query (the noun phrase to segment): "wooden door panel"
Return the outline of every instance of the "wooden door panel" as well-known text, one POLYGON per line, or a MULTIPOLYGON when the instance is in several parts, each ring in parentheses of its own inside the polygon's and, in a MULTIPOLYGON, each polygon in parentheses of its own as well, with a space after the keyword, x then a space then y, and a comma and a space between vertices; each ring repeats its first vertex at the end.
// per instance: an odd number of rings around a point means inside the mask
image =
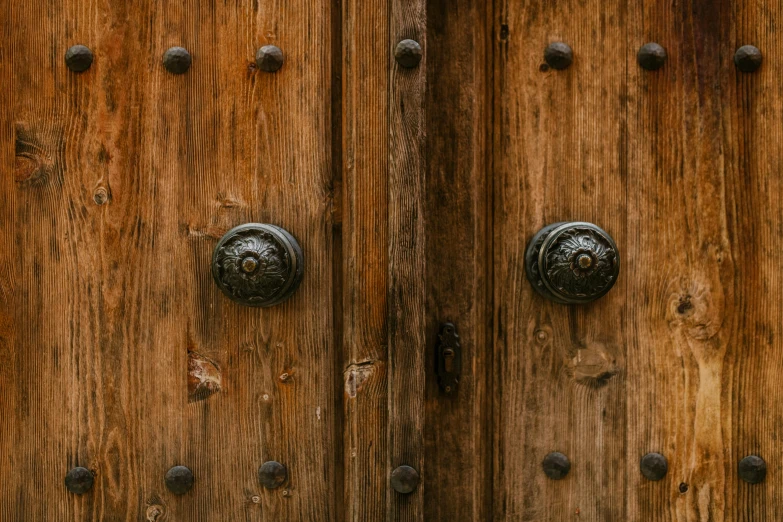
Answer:
POLYGON ((622 275, 612 292, 586 307, 549 303, 535 293, 526 278, 524 258, 527 243, 542 226, 562 221, 590 221, 610 232, 623 255, 626 246, 625 83, 625 39, 626 15, 624 3, 608 3, 599 9, 591 2, 502 2, 496 2, 493 145, 494 219, 494 500, 494 520, 564 520, 576 517, 587 520, 626 520, 624 501, 625 469, 620 465, 625 455, 626 278, 622 275), (567 42, 574 50, 574 64, 559 72, 543 64, 544 47, 555 41, 567 42), (549 481, 542 472, 543 457, 555 450, 568 456, 573 468, 563 481, 549 481))
POLYGON ((11 6, 9 15, 15 26, 12 62, 14 97, 10 112, 16 143, 15 215, 6 220, 3 229, 13 228, 11 294, 4 304, 16 337, 12 353, 15 400, 8 407, 14 442, 4 443, 6 462, 26 471, 4 489, 5 511, 24 520, 240 520, 264 518, 336 519, 337 503, 328 479, 337 461, 335 428, 339 415, 332 317, 332 208, 330 63, 331 6, 304 2, 224 6, 187 3, 67 2, 61 5, 11 6), (249 221, 271 222, 287 228, 304 246, 307 269, 300 290, 290 301, 270 310, 244 308, 225 299, 211 280, 210 263, 215 241, 231 227, 249 221), (95 493, 75 498, 61 486, 66 471, 77 464, 96 471, 95 493), (195 491, 177 498, 164 488, 163 473, 174 464, 189 465, 196 477, 195 491), (284 49, 287 64, 275 75, 259 72, 252 61, 256 47, 272 42, 284 49), (77 75, 67 70, 61 56, 73 43, 89 43, 97 58, 89 71, 77 75), (182 77, 170 74, 159 64, 164 50, 173 45, 187 46, 194 58, 192 69, 182 77), (278 490, 264 490, 255 477, 259 464, 274 459, 288 466, 290 480, 278 490), (205 371, 211 384, 199 381, 205 371))

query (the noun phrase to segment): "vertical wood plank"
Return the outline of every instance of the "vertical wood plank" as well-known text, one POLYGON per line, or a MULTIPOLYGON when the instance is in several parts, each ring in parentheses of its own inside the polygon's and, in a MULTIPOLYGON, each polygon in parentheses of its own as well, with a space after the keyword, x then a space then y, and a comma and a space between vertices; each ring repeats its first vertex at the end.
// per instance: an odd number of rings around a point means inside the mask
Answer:
POLYGON ((345 519, 354 522, 386 521, 387 499, 390 494, 388 479, 389 424, 388 335, 389 241, 389 81, 389 41, 388 2, 365 2, 361 0, 344 0, 342 15, 342 144, 342 245, 344 388, 343 396, 344 426, 344 491, 345 519))
POLYGON ((489 176, 486 141, 491 63, 487 47, 491 25, 486 2, 469 0, 453 1, 430 0, 427 5, 427 136, 426 151, 427 161, 425 202, 427 331, 425 358, 427 385, 425 432, 426 478, 424 484, 424 520, 489 520, 492 482, 489 467, 491 460, 491 425, 489 357, 488 300, 491 295, 487 277, 490 237, 487 216, 487 181, 489 176), (449 321, 456 325, 462 349, 460 382, 454 392, 444 393, 438 385, 433 354, 438 342, 439 324, 449 321))
POLYGON ((729 11, 731 28, 722 50, 725 79, 724 102, 728 109, 727 125, 731 163, 727 202, 728 220, 734 230, 730 232, 732 255, 735 261, 738 293, 743 297, 736 305, 737 328, 725 366, 732 389, 725 397, 732 425, 726 463, 726 520, 745 522, 781 519, 783 515, 783 476, 779 471, 783 457, 781 434, 780 378, 783 373, 783 305, 780 298, 783 287, 783 260, 780 254, 782 248, 783 208, 779 195, 783 192, 783 143, 780 126, 783 115, 783 88, 780 81, 780 72, 783 67, 783 38, 778 27, 783 17, 783 6, 780 2, 764 3, 733 2, 729 11), (737 71, 730 64, 730 53, 745 44, 755 45, 762 51, 764 60, 760 71, 750 74, 737 71), (768 467, 767 479, 761 484, 750 485, 737 478, 737 462, 749 455, 758 455, 766 460, 768 467))
POLYGON ((741 162, 751 158, 737 148, 744 123, 734 111, 737 104, 745 104, 735 97, 742 81, 732 62, 731 30, 732 3, 691 0, 675 3, 631 2, 628 32, 627 59, 629 64, 628 145, 629 159, 627 281, 629 286, 628 435, 629 517, 649 520, 710 521, 738 520, 731 514, 737 489, 736 462, 732 447, 735 401, 739 400, 737 364, 763 345, 766 336, 755 336, 757 314, 748 298, 761 284, 759 268, 768 257, 755 218, 748 217, 749 204, 757 195, 755 181, 741 162), (647 41, 657 41, 668 50, 668 63, 658 72, 647 72, 635 65, 636 50, 647 41), (669 475, 659 483, 649 483, 638 474, 639 458, 650 450, 665 454, 669 462, 669 475))
POLYGON ((494 139, 494 375, 494 520, 584 520, 625 521, 624 493, 625 419, 625 303, 626 281, 623 267, 617 285, 608 295, 587 306, 566 306, 547 302, 535 293, 525 277, 524 256, 528 241, 543 225, 576 219, 593 222, 608 231, 617 242, 622 259, 627 259, 625 226, 626 200, 625 125, 625 50, 617 43, 625 40, 626 3, 503 1, 495 2, 494 139), (566 70, 556 71, 543 64, 543 51, 550 42, 564 41, 574 49, 574 63, 566 70), (559 482, 545 478, 541 462, 552 450, 566 454, 573 464, 569 475, 559 482))
MULTIPOLYGON (((425 481, 423 436, 424 419, 425 355, 427 351, 425 339, 425 318, 426 265, 424 211, 425 183, 425 158, 424 154, 426 119, 424 110, 426 79, 426 0, 396 0, 390 3, 389 20, 388 65, 391 69, 389 84, 389 171, 388 185, 389 217, 389 274, 388 305, 389 395, 388 399, 389 421, 388 473, 401 465, 412 466, 425 481), (421 45, 425 55, 417 67, 407 70, 396 63, 393 51, 398 42, 408 37, 421 45)), ((408 495, 389 494, 387 504, 389 519, 404 521, 423 520, 424 487, 420 487, 408 495)))
MULTIPOLYGON (((17 196, 14 175, 5 174, 0 180, 0 362, 0 389, 4 390, 0 397, 0 417, 5 420, 0 425, 0 464, 5 469, 15 469, 18 452, 14 449, 19 423, 19 389, 16 385, 18 372, 16 306, 14 287, 18 284, 16 275, 18 264, 14 221, 16 214, 17 196)), ((15 153, 13 112, 15 89, 7 89, 0 99, 0 168, 7 173, 14 172, 15 153)), ((13 3, 6 3, 0 10, 0 84, 12 85, 15 71, 13 61, 15 47, 13 3)), ((15 486, 0 488, 0 520, 13 520, 17 506, 18 492, 15 486)))

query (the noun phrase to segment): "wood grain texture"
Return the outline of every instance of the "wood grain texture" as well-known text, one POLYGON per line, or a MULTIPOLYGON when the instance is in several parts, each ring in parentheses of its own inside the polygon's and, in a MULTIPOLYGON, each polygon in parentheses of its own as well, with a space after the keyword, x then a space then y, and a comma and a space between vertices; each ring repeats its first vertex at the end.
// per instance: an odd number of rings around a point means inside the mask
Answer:
POLYGON ((639 289, 630 309, 628 461, 631 492, 627 508, 633 519, 692 521, 777 520, 780 516, 780 478, 775 471, 781 454, 775 421, 781 416, 774 405, 781 366, 779 355, 781 310, 776 298, 780 291, 780 147, 777 126, 781 113, 778 52, 781 46, 772 22, 780 16, 780 6, 770 4, 770 10, 751 3, 691 1, 664 4, 632 2, 628 55, 650 38, 667 47, 670 58, 665 68, 653 74, 632 70, 629 76, 629 186, 629 286, 639 289), (652 449, 666 454, 670 464, 669 477, 661 484, 646 484, 631 472, 640 455, 652 449), (771 468, 766 483, 751 486, 737 479, 738 461, 751 453, 764 457, 771 468), (750 43, 763 49, 765 64, 757 74, 737 72, 731 59, 736 47, 750 43), (664 269, 648 270, 654 263, 664 269))
MULTIPOLYGON (((0 387, 0 418, 5 419, 0 425, 0 465, 5 469, 15 469, 17 453, 14 447, 18 431, 16 406, 19 402, 19 390, 16 384, 19 365, 16 335, 18 330, 14 297, 14 287, 17 283, 16 236, 14 228, 7 225, 14 222, 17 210, 17 192, 14 176, 10 174, 15 168, 15 129, 12 116, 15 96, 12 89, 5 90, 0 98, 0 168, 4 175, 0 179, 0 252, 0 387)), ((14 76, 12 57, 15 44, 12 31, 12 14, 10 4, 5 4, 0 9, 0 73, 1 85, 12 85, 14 76)), ((19 491, 15 487, 0 487, 0 520, 13 520, 19 491)))
MULTIPOLYGON (((388 320, 389 380, 388 473, 401 465, 412 466, 426 480, 424 465, 424 404, 426 337, 426 313, 425 309, 426 269, 424 196, 425 192, 425 158, 426 116, 425 111, 427 50, 426 29, 426 0, 396 0, 390 3, 389 18, 390 52, 403 39, 409 38, 419 42, 425 54, 417 67, 408 70, 397 64, 392 51, 386 57, 391 72, 389 79, 389 167, 388 186, 389 208, 389 255, 388 320)), ((407 521, 423 520, 424 488, 420 486, 407 496, 392 492, 387 498, 387 519, 407 521)))
POLYGON ((723 410, 731 419, 726 469, 726 520, 745 522, 783 519, 783 476, 780 472, 783 455, 780 396, 783 371, 783 308, 780 297, 783 292, 783 260, 780 254, 783 244, 783 203, 780 196, 783 191, 783 142, 780 124, 783 113, 783 87, 780 81, 780 73, 783 66, 783 37, 779 29, 783 14, 781 2, 761 3, 732 2, 726 9, 730 24, 728 36, 722 39, 721 62, 725 77, 723 101, 729 112, 724 118, 726 147, 730 152, 730 176, 727 182, 727 219, 737 286, 742 297, 735 305, 736 327, 724 365, 725 379, 730 385, 723 410), (732 68, 729 58, 736 48, 748 44, 756 45, 764 55, 763 67, 755 74, 744 74, 732 68), (769 472, 764 483, 750 486, 737 478, 737 462, 748 455, 759 455, 767 461, 769 472))
POLYGON ((626 282, 623 273, 610 294, 587 306, 565 306, 547 302, 533 291, 525 276, 524 255, 528 240, 543 226, 559 221, 582 220, 598 224, 613 236, 622 254, 625 250, 626 181, 625 146, 625 52, 626 10, 622 2, 597 3, 569 1, 553 3, 497 1, 495 6, 493 150, 494 214, 494 477, 493 506, 494 520, 560 521, 565 520, 625 521, 625 425, 626 282), (544 48, 553 41, 564 41, 573 48, 575 57, 572 67, 559 72, 542 65, 544 48), (563 481, 550 481, 543 474, 541 463, 547 453, 560 450, 571 459, 572 471, 563 481))
POLYGON ((388 481, 388 412, 389 388, 388 369, 389 207, 389 63, 390 47, 388 15, 388 2, 366 2, 362 0, 347 0, 343 2, 342 33, 342 162, 342 257, 344 384, 344 430, 343 434, 345 519, 354 522, 386 520, 387 499, 391 493, 388 481))
POLYGON ((73 2, 54 5, 35 2, 12 11, 15 49, 13 127, 16 150, 15 216, 3 221, 17 248, 12 298, 3 303, 25 343, 7 348, 15 377, 13 465, 26 471, 2 489, 13 500, 6 512, 21 520, 336 520, 338 503, 328 479, 338 465, 335 448, 336 389, 332 304, 332 193, 330 103, 331 49, 321 43, 331 35, 331 7, 304 2, 279 2, 274 5, 154 2, 73 2), (307 267, 303 284, 293 299, 272 310, 246 309, 227 301, 214 286, 209 270, 212 247, 226 229, 249 220, 281 224, 298 238, 305 252, 307 267), (76 464, 96 471, 96 485, 91 494, 75 498, 61 485, 65 472, 76 464), (273 42, 285 50, 286 66, 274 76, 257 71, 252 61, 256 47, 273 42), (163 474, 176 463, 191 466, 197 479, 193 491, 176 498, 164 487, 163 474), (184 45, 194 56, 193 68, 183 76, 172 76, 161 67, 160 55, 171 45, 184 45), (62 57, 68 45, 79 42, 90 46, 97 56, 91 70, 77 76, 66 69, 62 57), (255 476, 259 464, 276 459, 289 468, 289 481, 277 491, 263 490, 255 476), (215 392, 203 395, 189 393, 189 384, 200 365, 208 365, 215 392))
POLYGON ((489 520, 491 496, 491 388, 488 341, 490 319, 488 303, 491 293, 487 277, 489 240, 487 143, 490 76, 488 7, 486 2, 469 0, 453 1, 432 0, 427 3, 427 129, 426 221, 426 295, 427 311, 426 390, 424 512, 424 520, 489 520), (462 370, 459 384, 453 393, 444 393, 438 385, 433 355, 441 322, 455 323, 462 348, 462 370))

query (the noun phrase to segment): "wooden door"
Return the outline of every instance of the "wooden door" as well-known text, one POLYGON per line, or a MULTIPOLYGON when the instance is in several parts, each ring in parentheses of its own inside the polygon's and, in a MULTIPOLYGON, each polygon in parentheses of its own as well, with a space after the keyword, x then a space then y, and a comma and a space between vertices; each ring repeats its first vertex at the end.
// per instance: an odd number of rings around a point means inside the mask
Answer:
POLYGON ((0 460, 7 475, 0 485, 0 521, 262 521, 774 521, 783 518, 778 382, 782 374, 782 184, 780 4, 723 0, 509 1, 451 0, 215 1, 30 0, 0 6, 0 165, 0 460), (622 266, 615 285, 606 295, 588 304, 559 304, 543 298, 528 282, 525 257, 529 241, 545 225, 574 221, 596 223, 614 239, 622 266), (269 308, 246 307, 227 298, 212 279, 213 250, 230 228, 254 221, 283 227, 300 243, 306 264, 301 284, 289 300, 269 308), (460 382, 447 392, 438 384, 436 356, 442 324, 451 323, 459 336, 460 382), (651 41, 666 49, 666 62, 654 72, 638 65, 637 51, 651 41), (745 456, 762 457, 767 467, 765 480, 751 485, 737 471, 745 456), (570 45, 574 60, 562 70, 545 63, 544 49, 556 41, 570 45), (169 490, 165 476, 173 466, 187 466, 195 481, 184 495, 169 490), (758 71, 742 72, 733 59, 742 45, 755 45, 764 59, 758 71), (94 60, 84 72, 71 71, 63 56, 76 43, 89 47, 94 60), (663 454, 669 467, 658 482, 644 477, 639 462, 648 453, 663 454), (549 479, 542 463, 551 451, 565 454, 571 469, 561 480, 549 479), (193 63, 172 74, 161 57, 174 46, 186 48, 193 63), (283 67, 272 73, 254 55, 265 44, 282 49, 283 67), (77 495, 64 484, 67 472, 86 467, 93 486, 77 495), (407 38, 420 45, 421 61, 398 64, 396 46, 407 38), (287 470, 273 489, 266 487, 258 468, 275 461, 287 470), (391 478, 401 465, 418 473, 401 484, 391 478))

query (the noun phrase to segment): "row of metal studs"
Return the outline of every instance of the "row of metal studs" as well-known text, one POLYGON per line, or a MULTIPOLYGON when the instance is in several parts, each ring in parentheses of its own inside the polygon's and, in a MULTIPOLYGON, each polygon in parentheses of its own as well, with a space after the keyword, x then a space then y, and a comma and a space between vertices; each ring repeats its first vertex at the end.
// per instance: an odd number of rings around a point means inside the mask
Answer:
MULTIPOLYGON (((187 466, 174 466, 166 472, 164 479, 166 486, 173 494, 180 495, 185 494, 193 487, 195 480, 193 472, 187 466)), ((259 482, 267 489, 274 489, 284 484, 288 477, 288 472, 285 466, 275 461, 268 461, 261 465, 258 471, 259 482)), ((72 493, 80 495, 86 493, 92 489, 94 482, 95 472, 83 467, 75 467, 68 472, 65 477, 65 486, 72 493)), ((390 484, 395 491, 404 494, 414 492, 419 482, 419 475, 412 467, 403 465, 395 469, 390 476, 390 484)), ((288 490, 283 490, 283 495, 288 496, 288 490)))
MULTIPOLYGON (((185 494, 193 487, 195 480, 194 474, 187 466, 173 466, 165 473, 164 480, 167 488, 173 493, 177 495, 185 494)), ((95 472, 83 467, 76 467, 67 472, 65 479, 65 486, 72 493, 81 495, 86 493, 92 489, 94 482, 95 472)), ((266 488, 274 489, 284 484, 288 477, 287 467, 275 461, 268 461, 261 465, 258 471, 259 482, 266 488)), ((287 496, 287 489, 282 493, 287 496)))
MULTIPOLYGON (((163 55, 162 62, 167 71, 173 74, 184 74, 190 67, 193 60, 189 51, 182 47, 170 47, 163 55)), ((84 45, 79 44, 71 47, 65 52, 65 63, 72 72, 84 72, 90 68, 95 58, 91 49, 84 45)), ((256 66, 264 72, 272 73, 277 71, 282 67, 284 60, 283 51, 275 45, 267 45, 258 49, 255 58, 256 66)), ((395 49, 395 58, 399 65, 406 68, 416 67, 422 59, 423 53, 420 44, 413 40, 407 39, 399 42, 395 49)))
MULTIPOLYGON (((767 467, 765 462, 760 456, 752 455, 744 458, 738 463, 738 476, 744 481, 751 484, 757 484, 764 481, 767 473, 767 467)), ((668 462, 664 455, 657 453, 648 453, 640 460, 640 473, 650 481, 658 481, 663 479, 668 471, 668 462)), ((543 470, 547 477, 554 480, 560 480, 567 476, 571 468, 570 460, 564 454, 557 452, 552 452, 545 457, 542 463, 543 470)), ((679 489, 681 493, 687 492, 689 486, 685 483, 681 483, 679 489)))
MULTIPOLYGON (((568 44, 561 42, 553 42, 544 50, 544 59, 546 63, 541 65, 541 70, 545 71, 551 68, 559 70, 565 69, 573 63, 573 51, 568 44)), ((637 54, 637 62, 643 68, 650 71, 660 69, 665 64, 667 57, 666 51, 659 43, 652 42, 642 45, 637 54)), ((744 45, 737 50, 734 55, 734 64, 741 72, 755 72, 762 64, 762 55, 759 49, 751 45, 744 45)))

